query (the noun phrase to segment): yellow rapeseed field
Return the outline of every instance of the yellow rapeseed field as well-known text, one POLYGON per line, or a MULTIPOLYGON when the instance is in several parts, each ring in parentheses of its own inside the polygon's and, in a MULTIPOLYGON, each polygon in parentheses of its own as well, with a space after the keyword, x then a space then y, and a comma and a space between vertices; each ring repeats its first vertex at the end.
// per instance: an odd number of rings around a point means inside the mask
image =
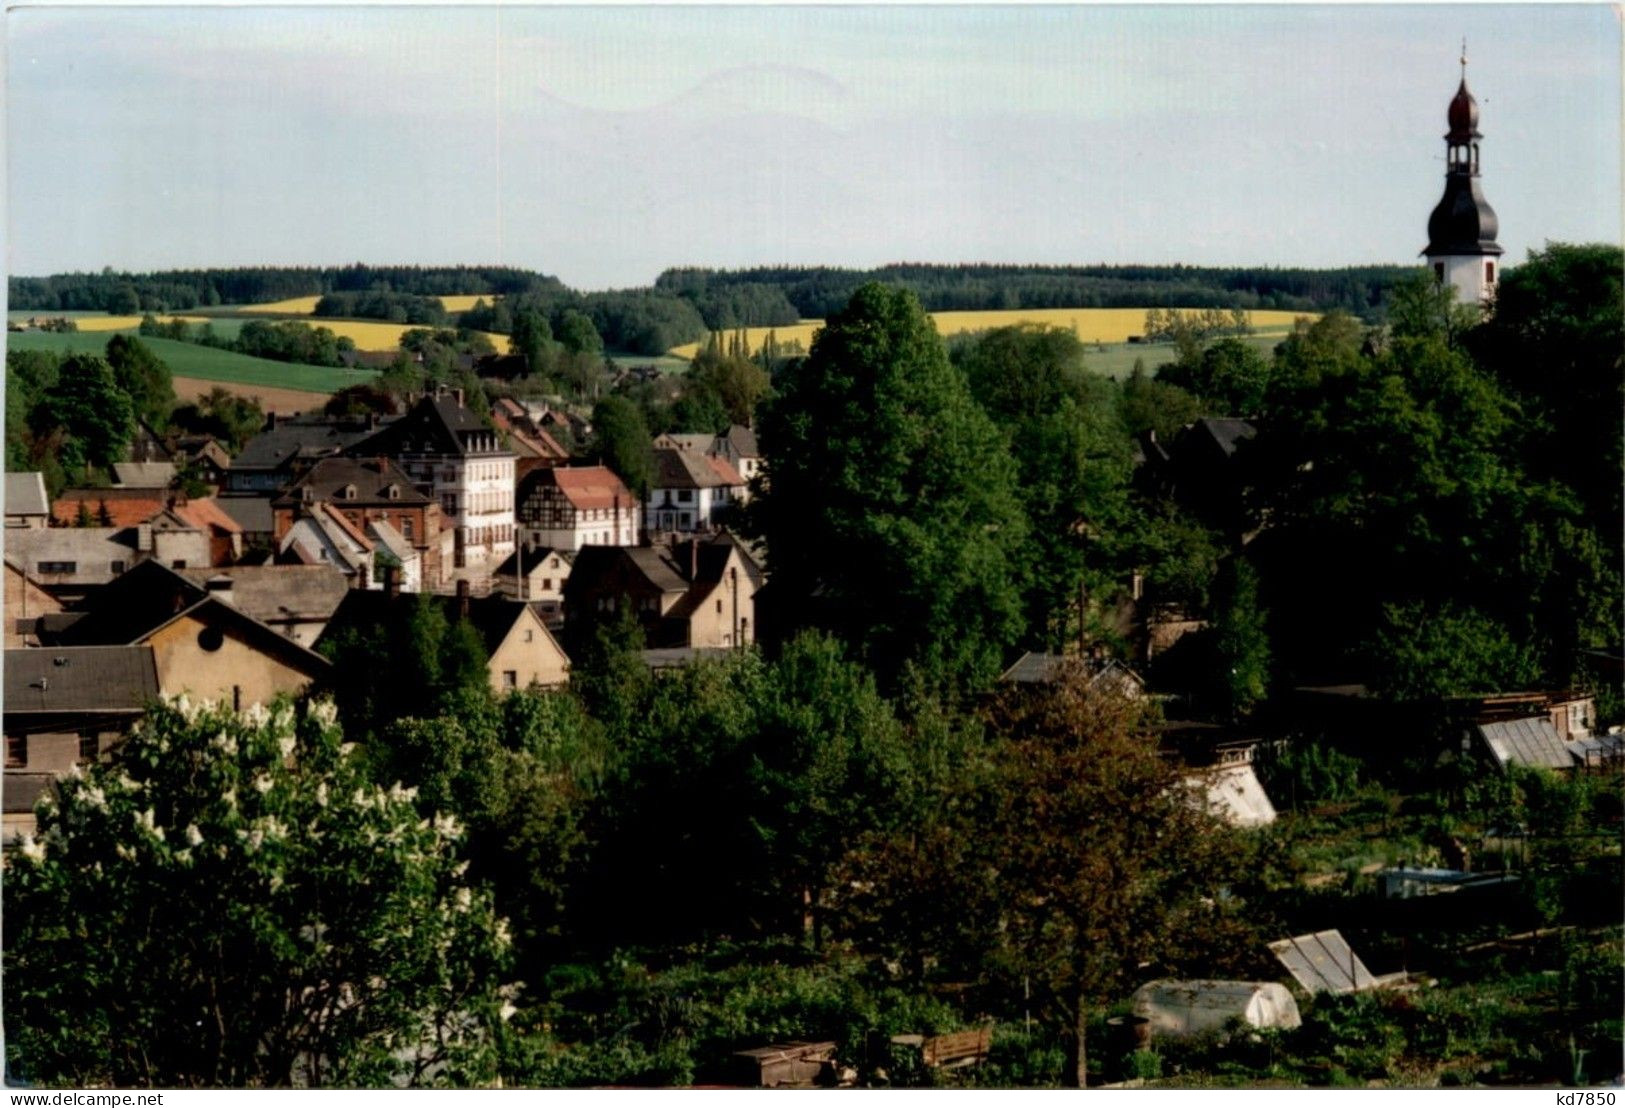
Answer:
MULTIPOLYGON (((320 296, 306 296, 269 303, 245 306, 239 309, 240 314, 312 314, 320 296)), ((489 304, 499 298, 494 295, 451 295, 437 297, 448 312, 462 312, 473 308, 476 302, 483 299, 489 304)))
MULTIPOLYGON (((142 316, 126 315, 124 316, 80 316, 72 319, 79 332, 107 332, 137 328, 142 322, 142 316)), ((170 322, 178 318, 191 325, 208 321, 202 317, 189 316, 161 317, 161 322, 170 322)))
MULTIPOLYGON (((1121 344, 1144 332, 1146 308, 1064 308, 985 311, 955 311, 931 313, 938 331, 943 337, 1024 323, 1038 324, 1073 330, 1084 343, 1121 344)), ((779 328, 749 328, 746 332, 751 353, 758 352, 767 333, 773 332, 779 343, 800 342, 804 350, 810 348, 812 336, 824 324, 819 319, 779 328)), ((1290 330, 1295 320, 1307 314, 1287 311, 1262 310, 1248 312, 1249 323, 1257 334, 1283 334, 1290 330)), ((692 343, 673 348, 670 354, 690 359, 699 351, 699 343, 692 343)))
POLYGON ((321 296, 306 296, 267 303, 243 306, 237 310, 239 314, 255 315, 260 314, 309 314, 313 312, 316 304, 321 296))

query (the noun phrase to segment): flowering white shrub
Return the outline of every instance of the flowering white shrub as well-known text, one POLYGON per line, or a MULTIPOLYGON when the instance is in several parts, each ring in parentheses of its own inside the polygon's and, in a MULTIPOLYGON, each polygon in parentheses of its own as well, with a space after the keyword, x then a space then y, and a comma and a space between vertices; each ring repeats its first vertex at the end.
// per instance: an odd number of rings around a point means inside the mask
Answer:
POLYGON ((58 797, 38 807, 39 833, 7 856, 4 889, 6 1020, 10 1060, 36 1082, 90 1086, 222 1086, 484 1084, 494 1075, 492 1036, 500 1026, 509 937, 485 893, 466 885, 455 820, 421 818, 412 789, 380 787, 365 777, 364 759, 347 757, 329 703, 296 715, 288 706, 254 707, 242 714, 181 698, 155 709, 120 748, 114 762, 62 780, 58 797))

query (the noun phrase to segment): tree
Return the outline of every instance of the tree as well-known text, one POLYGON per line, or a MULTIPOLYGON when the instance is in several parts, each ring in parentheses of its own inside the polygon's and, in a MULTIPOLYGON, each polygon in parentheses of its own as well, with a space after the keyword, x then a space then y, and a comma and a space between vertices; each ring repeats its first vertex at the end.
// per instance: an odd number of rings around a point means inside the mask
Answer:
POLYGON ((1027 325, 996 329, 957 347, 954 361, 966 374, 974 397, 1008 437, 1017 472, 1016 489, 1029 525, 1020 560, 1027 569, 1023 593, 1026 641, 1033 646, 1059 652, 1085 614, 1079 608, 1079 587, 1087 582, 1089 596, 1107 593, 1121 576, 1112 556, 1115 537, 1125 529, 1131 447, 1118 419, 1111 382, 1085 371, 1082 345, 1071 331, 1027 325))
POLYGON ((133 431, 132 408, 129 398, 119 386, 112 369, 105 360, 91 356, 75 355, 61 362, 57 380, 44 394, 44 411, 51 423, 64 429, 68 436, 63 446, 63 465, 71 471, 89 465, 104 469, 120 459, 133 431))
POLYGON ((155 428, 163 427, 175 400, 170 368, 137 338, 116 334, 109 339, 106 349, 106 357, 113 370, 116 381, 130 399, 135 416, 155 428))
MULTIPOLYGON (((717 431, 725 430, 726 423, 749 425, 753 423, 757 405, 768 392, 770 383, 767 371, 747 357, 723 355, 714 342, 696 355, 685 377, 685 400, 696 393, 714 401, 713 407, 720 408, 724 426, 716 427, 717 431)), ((712 429, 708 426, 694 430, 712 429)))
POLYGON ((1246 716, 1268 694, 1271 657, 1264 612, 1259 608, 1257 576, 1251 565, 1243 557, 1229 559, 1219 579, 1216 617, 1213 624, 1214 688, 1217 706, 1224 716, 1233 720, 1246 716))
POLYGON ((556 347, 551 326, 545 313, 533 307, 527 307, 514 311, 509 342, 510 353, 525 357, 531 374, 545 376, 551 375, 556 347))
POLYGON ((753 501, 754 527, 764 538, 787 626, 820 626, 852 646, 889 689, 912 667, 931 684, 974 688, 991 679, 1021 632, 1019 552, 1027 529, 1013 491, 1015 472, 1004 438, 975 402, 913 294, 873 283, 855 292, 846 308, 830 317, 806 360, 786 370, 781 392, 764 413, 762 429, 767 491, 753 501))
POLYGON ((1138 359, 1129 378, 1123 382, 1120 404, 1121 419, 1126 432, 1134 437, 1151 430, 1161 441, 1168 442, 1185 426, 1196 421, 1201 415, 1200 404, 1194 396, 1174 384, 1148 376, 1138 359))
POLYGON ((1268 386, 1271 366, 1253 347, 1235 338, 1224 338, 1159 370, 1158 378, 1199 397, 1206 412, 1218 416, 1251 417, 1259 414, 1268 386))
POLYGON ((653 452, 652 440, 641 413, 632 402, 621 396, 609 396, 599 401, 593 409, 593 453, 601 463, 614 471, 640 500, 647 496, 653 477, 653 452))
POLYGON ((180 430, 212 435, 223 441, 232 452, 239 450, 245 442, 264 427, 265 416, 256 400, 233 393, 222 386, 216 385, 195 403, 183 405, 172 412, 170 424, 180 430))
POLYGON ((962 775, 967 783, 941 820, 851 859, 843 909, 861 923, 860 942, 873 954, 896 949, 876 937, 933 950, 948 980, 979 980, 1019 1006, 1028 986, 1040 1017, 1050 1020, 1070 1047, 1066 1083, 1081 1087, 1086 1080, 1086 1028, 1090 1015, 1143 980, 1166 975, 1197 954, 1184 943, 1226 923, 1216 893, 1236 873, 1240 854, 1235 836, 1207 811, 1199 790, 1158 754, 1137 704, 1092 689, 1081 666, 1074 664, 1052 686, 1004 691, 987 710, 992 741, 984 768, 962 775))
POLYGON ((299 719, 288 703, 241 714, 181 699, 154 707, 113 759, 63 781, 38 809, 41 834, 7 855, 4 902, 9 1047, 32 1079, 52 1084, 181 1087, 355 1086, 486 1083, 492 1078, 508 937, 487 896, 462 881, 456 848, 463 832, 451 817, 421 818, 407 790, 375 786, 334 725, 331 705, 313 704, 299 719), (116 942, 100 932, 116 925, 116 942))

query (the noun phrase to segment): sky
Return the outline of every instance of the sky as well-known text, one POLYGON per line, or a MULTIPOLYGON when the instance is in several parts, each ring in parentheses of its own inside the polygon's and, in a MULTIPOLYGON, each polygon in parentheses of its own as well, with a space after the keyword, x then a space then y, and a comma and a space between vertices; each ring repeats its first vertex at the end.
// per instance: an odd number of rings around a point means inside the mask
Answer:
POLYGON ((747 7, 11 7, 6 14, 6 259, 11 274, 269 264, 505 264, 545 271, 582 290, 647 285, 666 267, 813 264, 866 267, 894 261, 1328 266, 1415 261, 1443 184, 1445 111, 1459 80, 1462 37, 1481 110, 1483 191, 1498 213, 1509 265, 1547 241, 1621 241, 1621 24, 1614 6, 1529 6, 747 7))

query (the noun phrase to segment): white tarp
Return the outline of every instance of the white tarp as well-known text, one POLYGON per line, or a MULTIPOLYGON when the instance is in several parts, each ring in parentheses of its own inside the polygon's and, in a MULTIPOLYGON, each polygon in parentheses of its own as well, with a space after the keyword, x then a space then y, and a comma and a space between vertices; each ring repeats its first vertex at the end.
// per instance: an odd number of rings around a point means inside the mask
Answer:
POLYGON ((1158 980, 1144 985, 1133 995, 1133 1014, 1150 1019, 1154 1036, 1181 1037, 1219 1031, 1236 1018, 1253 1027, 1297 1028, 1301 1022, 1298 1007, 1290 992, 1280 983, 1214 980, 1158 980))

